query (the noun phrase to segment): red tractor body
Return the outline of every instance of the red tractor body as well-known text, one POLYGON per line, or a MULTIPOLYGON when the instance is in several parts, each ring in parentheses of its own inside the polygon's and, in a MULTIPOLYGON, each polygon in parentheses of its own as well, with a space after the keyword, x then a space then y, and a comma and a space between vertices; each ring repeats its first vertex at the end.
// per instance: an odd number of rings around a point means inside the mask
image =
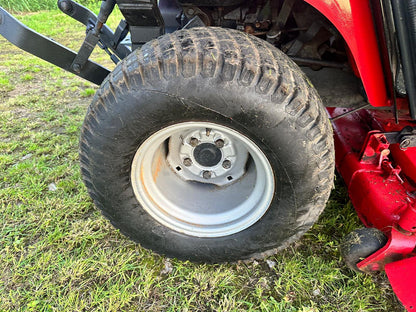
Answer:
MULTIPOLYGON (((391 143, 384 133, 401 131, 406 127, 413 127, 415 121, 411 118, 407 99, 401 99, 396 120, 390 111, 382 110, 363 110, 333 121, 337 169, 347 185, 350 198, 361 220, 366 226, 381 229, 388 237, 388 244, 357 264, 359 269, 367 272, 381 270, 385 270, 396 293, 409 312, 416 308, 416 290, 413 281, 416 277, 416 209, 415 205, 416 193, 415 183, 416 179, 416 149, 394 140, 391 143)), ((383 29, 377 29, 377 21, 382 17, 373 15, 381 12, 371 7, 370 1, 334 1, 306 0, 324 14, 339 30, 348 45, 357 68, 356 74, 361 78, 370 104, 375 107, 391 107, 394 101, 398 101, 391 92, 390 67, 382 64, 388 60, 388 53, 384 37, 383 29)), ((333 118, 344 115, 347 110, 340 108, 329 108, 328 113, 333 118)))
POLYGON ((336 0, 332 1, 318 0, 305 0, 322 13, 325 17, 329 19, 341 34, 346 42, 352 54, 351 61, 357 70, 356 72, 362 80, 369 102, 373 107, 381 107, 390 106, 389 100, 387 94, 386 82, 383 71, 382 62, 382 58, 385 51, 382 51, 378 43, 377 35, 377 31, 371 10, 370 1, 348 0, 336 0))
MULTIPOLYGON (((390 144, 384 133, 400 130, 413 123, 401 119, 398 125, 386 111, 377 111, 363 110, 333 122, 336 151, 336 163, 337 169, 347 185, 350 198, 362 222, 368 227, 377 228, 383 231, 389 238, 385 246, 357 264, 359 269, 368 272, 382 270, 386 270, 392 286, 399 298, 409 311, 416 305, 416 291, 413 281, 416 276, 416 261, 415 252, 416 240, 415 229, 416 219, 414 178, 416 178, 416 153, 415 148, 400 148, 399 143, 390 144), (405 275, 403 271, 403 265, 408 266, 405 275)), ((344 113, 343 109, 329 109, 330 116, 335 116, 344 113)))

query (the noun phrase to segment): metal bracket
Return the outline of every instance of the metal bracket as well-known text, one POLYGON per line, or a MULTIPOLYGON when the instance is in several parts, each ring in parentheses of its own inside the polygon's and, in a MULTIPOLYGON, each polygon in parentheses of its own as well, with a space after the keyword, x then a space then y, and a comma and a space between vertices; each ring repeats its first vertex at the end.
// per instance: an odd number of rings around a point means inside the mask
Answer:
POLYGON ((389 147, 391 143, 387 139, 384 133, 377 131, 370 131, 367 135, 365 142, 364 142, 362 150, 360 154, 360 162, 364 164, 372 164, 376 166, 380 170, 382 161, 386 160, 389 157, 387 157, 390 153, 389 147))
POLYGON ((389 132, 383 133, 390 144, 394 144, 398 143, 400 147, 401 150, 405 150, 410 147, 416 147, 416 127, 406 126, 399 132, 389 132))
POLYGON ((296 56, 304 47, 307 43, 315 38, 323 27, 322 23, 318 21, 314 21, 307 31, 299 36, 292 44, 286 53, 290 56, 296 56))
MULTIPOLYGON (((115 35, 112 30, 107 26, 103 25, 100 32, 100 42, 101 46, 108 47, 119 59, 123 59, 131 53, 131 49, 126 45, 120 42, 126 37, 128 30, 127 26, 127 32, 125 32, 125 29, 121 30, 121 34, 118 33, 119 29, 117 28, 115 35)), ((97 16, 91 11, 87 8, 81 5, 74 1, 70 0, 58 0, 58 6, 61 11, 79 22, 83 24, 88 28, 91 24, 95 26, 98 21, 97 16)), ((121 21, 119 26, 123 26, 122 22, 127 25, 126 21, 121 21)))
POLYGON ((95 47, 99 41, 99 36, 93 29, 88 32, 86 37, 78 53, 74 59, 72 64, 71 65, 72 69, 76 72, 79 73, 88 60, 95 47))
MULTIPOLYGON (((406 126, 401 131, 393 132, 383 132, 375 130, 368 133, 367 137, 360 155, 360 161, 363 163, 374 163, 375 159, 384 153, 386 157, 388 156, 389 146, 392 144, 399 144, 400 150, 405 150, 410 147, 416 147, 416 127, 406 126)), ((379 167, 384 159, 376 160, 379 167)))
POLYGON ((188 29, 196 27, 206 27, 206 26, 202 20, 198 15, 196 15, 181 29, 188 29))
POLYGON ((272 10, 273 20, 274 24, 271 30, 267 33, 267 37, 268 41, 272 41, 273 42, 280 39, 281 31, 284 27, 286 25, 287 21, 295 3, 295 0, 287 0, 283 3, 282 7, 278 13, 277 2, 272 2, 272 10))
POLYGON ((120 44, 126 37, 129 31, 129 26, 126 22, 125 20, 121 20, 114 34, 113 40, 111 42, 110 40, 110 45, 109 47, 113 49, 117 49, 117 48, 120 44))
MULTIPOLYGON (((97 20, 93 27, 87 26, 87 34, 81 47, 71 66, 75 72, 80 72, 82 68, 87 61, 100 39, 100 33, 109 16, 112 12, 116 4, 116 0, 108 0, 102 2, 97 20)), ((65 0, 60 2, 68 4, 68 0, 65 0)), ((103 43, 102 45, 106 47, 103 43)))
POLYGON ((158 5, 158 1, 154 0, 142 0, 138 1, 124 0, 118 0, 117 3, 120 10, 126 18, 126 22, 129 24, 133 50, 139 47, 145 43, 164 34, 164 21, 158 5))
POLYGON ((389 159, 390 152, 389 145, 400 142, 400 132, 388 132, 370 131, 367 136, 365 143, 364 143, 360 158, 360 163, 364 164, 373 165, 382 172, 382 176, 386 178, 392 177, 394 176, 402 185, 404 181, 400 176, 401 169, 398 165, 394 167, 392 163, 389 159))
POLYGON ((80 72, 76 72, 70 67, 77 54, 73 51, 62 45, 38 33, 27 27, 2 8, 0 6, 0 15, 3 21, 0 25, 0 34, 10 42, 18 47, 63 69, 79 76, 96 84, 101 84, 110 71, 96 63, 88 60, 80 72))

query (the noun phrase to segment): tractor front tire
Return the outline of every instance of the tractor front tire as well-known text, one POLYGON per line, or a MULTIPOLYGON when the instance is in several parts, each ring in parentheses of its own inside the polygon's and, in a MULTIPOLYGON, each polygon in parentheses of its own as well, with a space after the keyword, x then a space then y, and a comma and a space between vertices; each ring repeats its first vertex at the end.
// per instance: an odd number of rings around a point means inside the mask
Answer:
POLYGON ((194 28, 165 35, 146 44, 123 60, 103 83, 90 106, 82 128, 80 147, 80 157, 83 180, 95 204, 117 229, 141 245, 168 256, 196 261, 217 262, 263 257, 272 254, 297 239, 313 225, 324 208, 333 184, 334 156, 331 125, 317 93, 300 69, 284 54, 266 42, 238 31, 218 28, 194 28))

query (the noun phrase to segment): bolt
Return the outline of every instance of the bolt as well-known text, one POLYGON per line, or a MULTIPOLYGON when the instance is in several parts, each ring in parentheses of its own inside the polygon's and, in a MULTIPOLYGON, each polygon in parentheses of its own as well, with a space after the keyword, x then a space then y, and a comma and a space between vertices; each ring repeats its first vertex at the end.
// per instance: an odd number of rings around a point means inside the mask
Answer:
POLYGON ((62 1, 58 1, 58 6, 61 10, 63 12, 67 14, 68 14, 72 13, 73 9, 73 6, 71 2, 70 1, 60 0, 62 1))
POLYGON ((410 139, 406 138, 407 139, 402 140, 400 144, 400 149, 405 149, 410 146, 411 142, 410 139))
POLYGON ((212 175, 211 171, 204 171, 203 174, 203 178, 206 179, 210 179, 212 175))
POLYGON ((183 160, 183 164, 187 167, 188 167, 192 165, 192 160, 190 158, 186 158, 183 160))
POLYGON ((81 68, 80 64, 76 63, 72 66, 72 67, 74 71, 74 72, 79 73, 80 73, 81 69, 81 68))
POLYGON ((187 9, 187 14, 191 16, 193 16, 195 12, 196 11, 192 8, 188 8, 190 9, 187 9))
POLYGON ((199 144, 199 140, 196 138, 191 138, 189 143, 190 143, 191 146, 194 147, 198 145, 199 144))
POLYGON ((230 169, 231 167, 231 161, 229 160, 224 160, 222 164, 223 168, 226 169, 230 169))
POLYGON ((220 139, 216 140, 215 143, 216 147, 220 148, 224 147, 224 140, 220 139))

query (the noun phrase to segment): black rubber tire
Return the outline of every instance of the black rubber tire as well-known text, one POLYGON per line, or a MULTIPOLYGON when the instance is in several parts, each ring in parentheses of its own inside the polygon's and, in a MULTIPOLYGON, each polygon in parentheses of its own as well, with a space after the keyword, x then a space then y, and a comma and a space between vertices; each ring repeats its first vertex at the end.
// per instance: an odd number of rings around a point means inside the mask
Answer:
POLYGON ((122 61, 103 83, 90 106, 82 128, 80 144, 80 157, 83 180, 95 204, 117 229, 141 245, 168 256, 196 261, 217 262, 263 257, 276 252, 297 239, 313 225, 324 208, 333 184, 334 160, 332 129, 318 94, 298 66, 279 50, 262 40, 235 30, 215 28, 194 28, 169 34, 149 42, 122 61), (130 175, 132 160, 138 148, 150 135, 167 126, 183 121, 207 121, 221 124, 243 133, 259 146, 273 167, 277 187, 271 205, 263 217, 251 227, 232 235, 216 238, 200 238, 179 233, 161 225, 148 215, 139 204, 132 190, 130 175))
POLYGON ((358 269, 357 264, 381 248, 387 243, 388 239, 383 232, 375 228, 361 228, 353 231, 346 236, 345 237, 340 247, 340 251, 343 258, 347 266, 352 270, 356 272, 364 273, 358 269))

